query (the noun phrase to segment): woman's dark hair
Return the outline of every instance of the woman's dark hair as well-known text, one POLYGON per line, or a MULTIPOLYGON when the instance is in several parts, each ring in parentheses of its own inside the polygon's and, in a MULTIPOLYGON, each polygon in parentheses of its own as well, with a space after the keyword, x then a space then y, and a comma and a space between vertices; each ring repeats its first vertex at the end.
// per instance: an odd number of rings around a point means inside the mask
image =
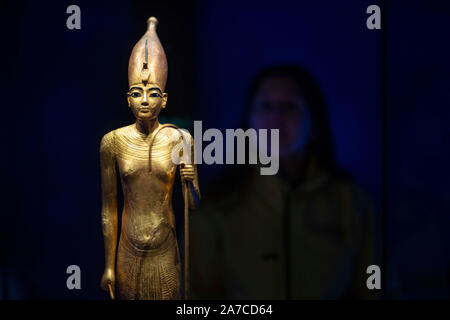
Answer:
POLYGON ((320 88, 316 80, 306 68, 296 65, 276 65, 261 70, 256 76, 251 83, 247 94, 242 126, 245 129, 249 128, 249 120, 253 101, 264 80, 274 77, 287 77, 293 80, 297 85, 300 95, 303 97, 310 112, 312 125, 311 137, 307 149, 309 153, 315 157, 319 164, 325 169, 333 169, 334 165, 334 155, 328 119, 324 98, 320 88))

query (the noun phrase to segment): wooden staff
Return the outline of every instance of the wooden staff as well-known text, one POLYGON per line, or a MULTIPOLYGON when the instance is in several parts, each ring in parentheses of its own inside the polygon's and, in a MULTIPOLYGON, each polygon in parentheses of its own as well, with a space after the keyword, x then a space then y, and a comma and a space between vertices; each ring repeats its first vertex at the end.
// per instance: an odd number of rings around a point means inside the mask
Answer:
POLYGON ((114 291, 113 291, 111 283, 108 283, 108 288, 110 297, 113 301, 115 299, 114 295, 114 291))
MULTIPOLYGON (((184 269, 184 292, 185 300, 188 300, 189 294, 189 209, 188 198, 189 186, 188 181, 182 178, 183 187, 184 191, 183 193, 184 201, 184 224, 185 228, 184 229, 184 253, 185 258, 184 269)), ((184 168, 184 164, 182 163, 180 168, 184 168)))
MULTIPOLYGON (((187 301, 189 294, 189 199, 188 195, 189 189, 189 182, 182 177, 181 176, 182 186, 184 190, 183 194, 184 202, 184 226, 185 224, 184 233, 184 255, 185 259, 184 264, 184 296, 187 301)), ((162 128, 171 127, 177 129, 184 140, 184 136, 179 127, 173 124, 162 124, 154 133, 150 138, 149 147, 149 173, 152 169, 151 162, 152 164, 151 157, 152 146, 156 136, 162 128)), ((181 159, 183 156, 183 148, 182 148, 179 155, 181 159)), ((184 163, 180 163, 180 169, 184 168, 184 163)))

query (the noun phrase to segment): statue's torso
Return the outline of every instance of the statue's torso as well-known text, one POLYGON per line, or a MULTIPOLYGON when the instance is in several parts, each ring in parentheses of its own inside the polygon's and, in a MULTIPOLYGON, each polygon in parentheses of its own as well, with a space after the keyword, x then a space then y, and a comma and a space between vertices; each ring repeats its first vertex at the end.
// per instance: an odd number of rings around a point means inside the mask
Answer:
POLYGON ((151 173, 149 169, 149 150, 150 136, 146 137, 136 131, 133 124, 126 127, 115 130, 114 149, 124 197, 124 205, 122 219, 121 237, 125 237, 128 242, 137 248, 143 250, 156 249, 164 244, 170 233, 174 231, 175 225, 174 216, 172 208, 172 192, 176 171, 176 167, 171 158, 172 150, 180 146, 174 138, 178 134, 175 129, 167 128, 162 129, 155 138, 152 148, 151 173))

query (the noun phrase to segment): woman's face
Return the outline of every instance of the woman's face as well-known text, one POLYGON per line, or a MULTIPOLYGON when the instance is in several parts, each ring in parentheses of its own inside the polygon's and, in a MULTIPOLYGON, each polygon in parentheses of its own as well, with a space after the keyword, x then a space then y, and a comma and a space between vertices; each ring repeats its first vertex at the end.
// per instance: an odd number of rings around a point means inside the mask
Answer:
POLYGON ((288 77, 279 76, 267 78, 263 80, 258 91, 257 91, 252 104, 250 118, 250 125, 256 129, 279 129, 279 147, 280 155, 287 155, 302 148, 309 139, 310 124, 309 113, 304 101, 298 90, 295 82, 288 77))
POLYGON ((140 85, 133 85, 130 89, 127 96, 128 104, 132 111, 135 117, 140 120, 151 120, 157 118, 161 110, 161 109, 165 108, 167 100, 167 93, 162 93, 161 89, 157 86, 150 84, 146 86, 140 85))

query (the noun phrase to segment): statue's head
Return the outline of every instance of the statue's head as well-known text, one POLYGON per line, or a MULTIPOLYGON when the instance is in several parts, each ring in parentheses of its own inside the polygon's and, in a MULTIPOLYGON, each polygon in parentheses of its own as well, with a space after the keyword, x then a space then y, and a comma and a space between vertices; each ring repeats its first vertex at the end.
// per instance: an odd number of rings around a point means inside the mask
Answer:
POLYGON ((167 93, 164 92, 167 79, 168 66, 166 56, 163 48, 156 33, 156 28, 158 21, 154 16, 147 20, 148 27, 146 32, 134 47, 129 60, 128 72, 129 88, 127 95, 128 106, 131 108, 135 117, 140 120, 149 120, 157 118, 161 110, 165 108, 167 101, 167 93))

